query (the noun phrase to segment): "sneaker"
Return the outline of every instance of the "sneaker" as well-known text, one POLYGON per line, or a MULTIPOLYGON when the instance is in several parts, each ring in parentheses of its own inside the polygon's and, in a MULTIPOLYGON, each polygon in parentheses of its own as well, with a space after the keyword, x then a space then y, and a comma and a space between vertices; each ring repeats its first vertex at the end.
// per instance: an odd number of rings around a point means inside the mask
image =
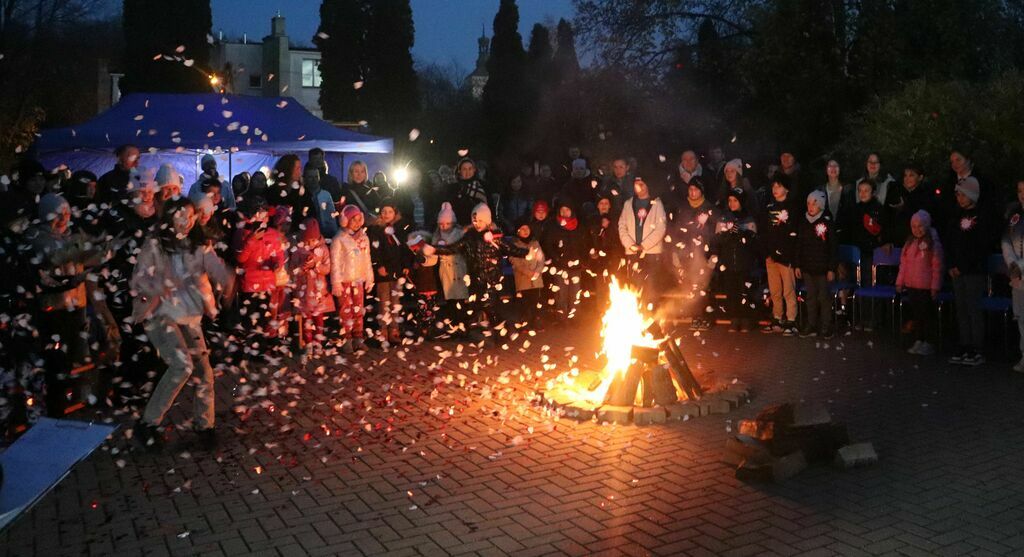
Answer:
POLYGON ((1024 357, 1022 357, 1022 358, 1017 364, 1012 367, 1013 371, 1020 373, 1024 373, 1024 357))
POLYGON ((782 335, 789 337, 796 336, 799 332, 795 322, 786 322, 783 326, 782 335))
POLYGON ((960 350, 954 354, 954 356, 950 357, 948 361, 952 364, 960 365, 964 364, 965 359, 970 355, 968 351, 964 350, 960 350))
POLYGON ((917 355, 926 356, 930 356, 935 354, 935 348, 931 344, 922 341, 916 353, 917 355))
POLYGON ((782 329, 778 322, 773 320, 766 325, 760 331, 765 334, 770 334, 782 332, 782 329))
POLYGON ((914 342, 914 343, 907 351, 908 354, 916 355, 920 355, 919 351, 923 342, 919 340, 914 342))
POLYGON ((968 356, 964 358, 962 364, 968 366, 973 367, 981 365, 985 363, 985 359, 983 355, 977 352, 972 351, 968 356))
POLYGON ((818 336, 818 332, 813 328, 807 325, 803 330, 799 332, 799 337, 804 338, 814 337, 818 336))

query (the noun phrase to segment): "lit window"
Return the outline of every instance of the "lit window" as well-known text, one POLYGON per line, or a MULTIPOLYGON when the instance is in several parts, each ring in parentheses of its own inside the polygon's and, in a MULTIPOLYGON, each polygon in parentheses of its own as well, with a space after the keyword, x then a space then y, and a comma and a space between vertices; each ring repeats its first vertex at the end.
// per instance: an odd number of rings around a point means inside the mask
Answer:
POLYGON ((321 87, 321 82, 320 61, 315 59, 302 59, 302 87, 321 87))

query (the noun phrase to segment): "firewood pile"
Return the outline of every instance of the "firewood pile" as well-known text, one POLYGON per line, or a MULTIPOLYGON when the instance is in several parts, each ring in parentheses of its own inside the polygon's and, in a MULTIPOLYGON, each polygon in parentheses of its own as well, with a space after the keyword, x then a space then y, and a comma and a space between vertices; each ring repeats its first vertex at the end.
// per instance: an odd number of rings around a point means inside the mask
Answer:
POLYGON ((753 419, 739 421, 737 433, 726 441, 724 462, 736 467, 736 478, 745 481, 782 482, 798 474, 812 464, 830 464, 843 469, 870 465, 876 462, 878 458, 871 443, 851 444, 846 426, 833 421, 827 409, 819 404, 786 404, 767 406, 753 419))

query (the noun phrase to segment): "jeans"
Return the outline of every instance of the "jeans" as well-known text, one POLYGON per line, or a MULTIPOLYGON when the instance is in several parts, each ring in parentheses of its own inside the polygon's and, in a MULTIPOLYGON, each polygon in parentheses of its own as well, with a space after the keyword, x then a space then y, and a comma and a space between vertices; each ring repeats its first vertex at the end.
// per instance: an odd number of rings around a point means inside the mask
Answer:
POLYGON ((953 279, 953 289, 959 334, 959 342, 963 347, 981 351, 984 346, 984 315, 980 304, 987 287, 987 280, 985 275, 977 274, 961 275, 953 279))
POLYGON ((796 280, 793 267, 772 261, 766 265, 773 316, 776 321, 783 321, 784 315, 786 321, 795 321, 797 316, 796 280))
POLYGON ((725 308, 729 318, 735 324, 749 319, 752 312, 751 306, 754 302, 751 290, 747 285, 753 282, 748 273, 744 271, 725 270, 720 276, 722 289, 727 296, 725 308))
POLYGON ((200 321, 185 323, 177 323, 166 318, 156 317, 146 322, 144 326, 147 336, 168 368, 154 390, 143 412, 143 422, 153 425, 160 424, 186 382, 195 374, 194 383, 196 387, 194 407, 196 427, 202 430, 214 427, 214 372, 209 361, 209 353, 203 334, 200 321))
POLYGON ((803 273, 802 277, 806 291, 807 317, 807 324, 810 329, 824 332, 831 327, 832 309, 832 296, 830 290, 830 285, 826 274, 815 274, 803 273))
POLYGON ((633 288, 640 290, 642 300, 645 305, 656 301, 659 295, 657 284, 662 264, 662 255, 648 253, 641 256, 631 255, 627 256, 627 277, 633 288))

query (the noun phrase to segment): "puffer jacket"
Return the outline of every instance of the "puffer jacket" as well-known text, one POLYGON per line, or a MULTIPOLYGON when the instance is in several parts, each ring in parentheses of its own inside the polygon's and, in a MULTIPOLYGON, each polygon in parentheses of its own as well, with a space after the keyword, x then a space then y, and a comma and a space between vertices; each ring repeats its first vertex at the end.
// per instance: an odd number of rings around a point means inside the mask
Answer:
MULTIPOLYGON (((464 300, 468 298, 468 287, 466 277, 468 272, 465 257, 461 254, 455 253, 446 255, 436 254, 439 260, 438 267, 438 273, 441 283, 443 293, 446 300, 464 300)), ((456 227, 445 233, 438 230, 433 237, 434 245, 441 247, 455 244, 462 239, 464 232, 461 228, 456 227)))
POLYGON ((494 236, 501 232, 493 225, 485 231, 479 231, 474 228, 469 229, 458 242, 452 245, 436 247, 436 254, 441 255, 462 254, 466 260, 469 273, 469 288, 471 292, 479 294, 495 289, 500 284, 502 277, 501 258, 506 256, 513 257, 527 257, 529 249, 517 247, 494 236))
POLYGON ((243 271, 242 278, 242 291, 247 293, 266 292, 276 289, 276 270, 284 267, 287 260, 288 242, 278 230, 273 228, 266 228, 262 233, 246 231, 244 235, 243 247, 237 259, 243 271))
POLYGON ((130 282, 131 288, 135 295, 132 317, 136 324, 158 314, 177 322, 194 320, 206 315, 212 318, 218 314, 214 283, 224 290, 230 290, 233 278, 224 263, 210 247, 198 247, 171 254, 162 248, 158 239, 152 236, 146 240, 139 253, 134 273, 130 282))
POLYGON ((353 233, 347 229, 342 229, 335 237, 330 247, 331 261, 331 282, 333 294, 337 296, 343 293, 343 283, 363 283, 365 289, 372 287, 374 283, 374 274, 371 260, 369 240, 363 228, 353 233))
POLYGON ((931 236, 931 247, 924 241, 913 238, 908 240, 901 251, 899 271, 895 284, 897 289, 908 288, 937 291, 941 288, 943 279, 943 249, 937 233, 933 227, 928 229, 931 236))

